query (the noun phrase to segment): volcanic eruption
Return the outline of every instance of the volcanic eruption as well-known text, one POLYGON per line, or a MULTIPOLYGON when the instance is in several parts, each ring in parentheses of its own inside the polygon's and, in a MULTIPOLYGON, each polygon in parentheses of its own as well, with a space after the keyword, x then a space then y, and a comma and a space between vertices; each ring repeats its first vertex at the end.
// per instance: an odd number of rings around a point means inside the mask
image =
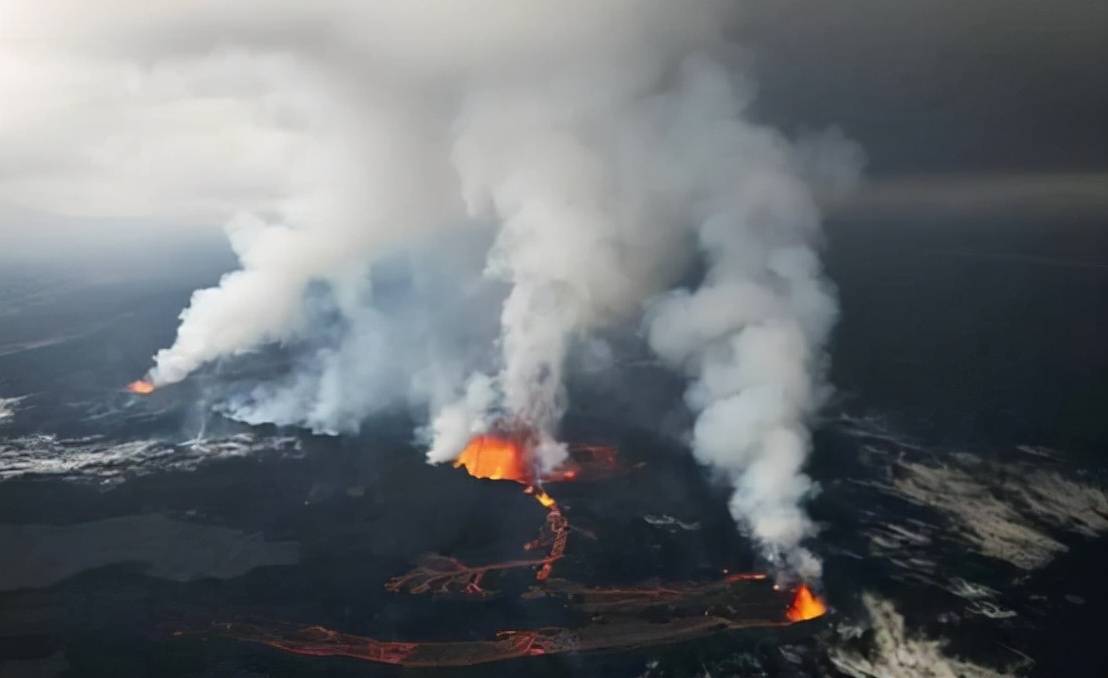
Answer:
MULTIPOLYGON (((312 656, 340 656, 409 667, 469 666, 517 658, 597 650, 621 650, 681 642, 720 633, 752 628, 778 627, 814 620, 827 613, 826 605, 805 584, 786 592, 763 573, 732 573, 708 582, 669 582, 597 587, 550 577, 552 564, 564 556, 569 525, 555 500, 535 485, 540 480, 532 458, 532 436, 521 430, 475 435, 453 465, 476 478, 518 483, 549 510, 544 536, 524 547, 529 550, 538 544, 553 544, 548 556, 472 565, 448 556, 433 555, 423 558, 412 571, 387 581, 386 590, 396 593, 462 596, 478 602, 496 595, 485 583, 486 578, 529 567, 538 567, 534 583, 519 599, 524 605, 543 600, 556 601, 578 624, 501 630, 486 639, 448 640, 384 640, 345 633, 321 626, 278 625, 245 621, 215 623, 198 631, 258 643, 289 653, 312 656)), ((606 446, 570 445, 566 468, 550 474, 555 482, 590 478, 590 469, 615 469, 616 450, 606 446)))
POLYGON ((791 622, 801 622, 818 618, 826 614, 827 610, 826 604, 817 596, 811 590, 806 584, 801 584, 796 590, 793 600, 786 613, 786 618, 791 622))
POLYGON ((495 480, 510 480, 529 485, 534 481, 535 474, 532 462, 529 461, 526 442, 510 435, 483 434, 475 437, 466 445, 453 464, 455 468, 463 467, 473 477, 495 480))
MULTIPOLYGON (((164 161, 184 175, 151 184, 143 202, 222 221, 239 267, 191 295, 171 343, 154 353, 151 371, 127 390, 143 395, 219 364, 211 390, 219 413, 250 425, 301 426, 319 435, 351 435, 407 410, 429 463, 452 464, 476 478, 515 484, 546 509, 539 533, 514 559, 470 563, 449 554, 427 554, 384 584, 391 593, 457 596, 475 605, 513 588, 497 585, 510 576, 531 586, 523 600, 555 597, 577 616, 553 631, 519 629, 481 646, 384 643, 325 630, 227 632, 308 654, 350 654, 392 663, 443 665, 573 650, 641 646, 752 626, 780 626, 821 616, 826 608, 808 587, 774 589, 772 581, 818 583, 821 563, 810 549, 816 530, 804 507, 814 488, 804 469, 812 446, 809 424, 828 395, 825 345, 837 312, 835 292, 819 263, 821 205, 850 189, 861 167, 860 151, 835 128, 790 139, 751 112, 754 89, 732 43, 737 3, 713 1, 546 3, 519 0, 323 2, 270 9, 225 13, 214 5, 98 22, 87 45, 110 44, 135 90, 183 98, 171 116, 160 97, 126 97, 137 108, 118 119, 143 121, 138 140, 120 128, 107 149, 147 148, 146 140, 167 138, 164 161), (642 426, 659 440, 678 440, 705 470, 728 486, 727 512, 767 573, 712 581, 638 582, 607 588, 555 579, 570 571, 572 503, 559 500, 553 484, 619 472, 610 454, 567 441, 565 415, 583 410, 577 398, 592 385, 622 382, 626 365, 645 362, 653 384, 684 383, 638 422, 610 420, 611 427, 642 426), (173 68, 149 68, 151 46, 171 43, 173 68), (665 430, 674 421, 688 422, 685 431, 665 430), (213 57, 213 43, 235 47, 213 57), (224 139, 241 140, 229 157, 224 139)), ((140 194, 146 172, 137 169, 119 183, 140 194)), ((105 156, 99 143, 85 156, 105 156)))
POLYGON ((152 394, 155 390, 155 385, 151 382, 144 379, 141 379, 130 382, 125 388, 125 390, 133 394, 140 395, 147 395, 152 394))
POLYGON ((503 434, 485 434, 474 437, 463 450, 454 463, 454 468, 463 468, 472 476, 484 479, 513 481, 525 486, 524 493, 534 497, 548 512, 544 533, 539 538, 525 545, 525 549, 531 551, 549 543, 549 554, 540 562, 536 577, 539 581, 547 579, 550 575, 554 562, 564 554, 568 535, 568 524, 554 498, 538 486, 539 480, 533 458, 533 437, 525 432, 503 434))
MULTIPOLYGON (((604 343, 614 365, 621 357, 606 336, 630 333, 666 367, 686 377, 690 452, 732 486, 729 512, 775 570, 817 579, 820 563, 805 545, 815 531, 803 508, 812 486, 803 469, 811 446, 807 424, 827 395, 825 343, 836 314, 835 295, 818 262, 820 206, 851 188, 862 162, 857 148, 835 129, 790 139, 750 113, 753 90, 730 42, 737 8, 714 0, 565 4, 486 0, 462 4, 397 0, 358 5, 325 2, 313 10, 285 4, 264 27, 249 26, 251 13, 169 10, 144 18, 141 37, 128 33, 131 20, 98 22, 120 59, 143 63, 156 37, 219 33, 236 55, 214 67, 205 39, 172 39, 174 64, 197 65, 197 81, 153 83, 151 91, 198 93, 181 110, 226 98, 250 133, 239 156, 261 159, 238 167, 245 176, 161 182, 183 188, 162 204, 215 209, 241 266, 192 296, 170 345, 158 351, 145 383, 162 388, 212 364, 280 345, 289 368, 235 383, 216 406, 226 415, 252 424, 300 425, 330 436, 356 431, 369 419, 407 405, 416 409, 430 462, 450 462, 495 421, 519 421, 531 431, 533 461, 540 474, 559 468, 568 451, 559 431, 571 397, 566 378, 579 354, 604 343), (208 75, 226 70, 226 82, 250 82, 240 97, 214 86, 208 75), (305 26, 309 39, 277 26, 305 26)), ((163 116, 156 108, 147 116, 120 116, 165 124, 171 150, 210 151, 214 163, 172 163, 184 168, 226 169, 225 134, 196 135, 193 115, 163 116)))

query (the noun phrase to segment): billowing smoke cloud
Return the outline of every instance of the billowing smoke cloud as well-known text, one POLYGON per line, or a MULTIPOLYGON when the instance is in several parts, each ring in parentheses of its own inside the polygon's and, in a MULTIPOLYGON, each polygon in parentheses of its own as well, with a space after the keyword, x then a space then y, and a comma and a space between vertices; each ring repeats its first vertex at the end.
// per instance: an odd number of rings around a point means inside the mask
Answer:
POLYGON ((523 425, 537 432, 539 464, 553 467, 565 454, 556 434, 567 403, 563 376, 567 357, 588 335, 615 325, 644 322, 649 344, 664 361, 690 376, 687 404, 698 415, 690 441, 696 455, 733 483, 732 513, 782 566, 812 575, 816 565, 799 544, 812 531, 800 505, 810 486, 801 471, 809 446, 805 423, 821 400, 822 345, 836 310, 814 252, 818 236, 817 194, 849 185, 859 163, 851 146, 833 133, 797 144, 748 118, 751 85, 736 73, 723 32, 733 19, 734 3, 712 0, 612 0, 583 3, 482 0, 464 3, 399 0, 383 2, 99 4, 20 8, 12 23, 26 40, 13 49, 26 70, 74 85, 63 95, 13 71, 0 72, 0 87, 21 103, 0 128, 0 142, 22 154, 19 175, 0 166, 0 197, 38 208, 77 195, 95 212, 223 221, 242 267, 191 297, 172 345, 158 352, 149 379, 164 387, 212 362, 277 343, 296 350, 292 373, 227 397, 223 411, 246 421, 297 424, 332 433, 355 430, 370 413, 403 404, 424 409, 429 460, 450 460, 470 436, 493 425, 523 425), (693 267, 701 275, 691 288, 666 292, 693 267), (59 140, 39 147, 20 142, 29 134, 59 140))
MULTIPOLYGON (((675 291, 659 299, 650 310, 647 323, 650 346, 668 363, 686 372, 692 380, 685 399, 697 416, 692 434, 692 447, 697 458, 722 472, 736 489, 729 504, 733 516, 747 526, 775 563, 810 577, 818 576, 818 562, 799 545, 813 530, 800 504, 812 487, 802 470, 810 445, 806 422, 825 394, 820 379, 824 365, 822 346, 837 311, 833 291, 823 277, 811 244, 816 235, 819 215, 792 148, 774 132, 742 123, 732 110, 712 137, 716 143, 685 147, 690 178, 700 186, 717 186, 691 209, 708 268, 696 289, 675 291)), ((810 142, 841 158, 836 165, 846 171, 836 181, 847 181, 857 166, 853 150, 834 134, 810 142)), ((714 90, 723 87, 718 75, 702 75, 692 86, 714 90)))

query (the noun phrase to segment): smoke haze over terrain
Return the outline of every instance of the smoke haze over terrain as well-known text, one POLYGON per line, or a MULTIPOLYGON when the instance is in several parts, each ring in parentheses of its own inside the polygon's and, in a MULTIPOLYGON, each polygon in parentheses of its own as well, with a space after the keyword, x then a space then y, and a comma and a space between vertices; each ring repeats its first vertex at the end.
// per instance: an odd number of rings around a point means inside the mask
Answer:
MULTIPOLYGON (((563 369, 577 342, 609 327, 639 325, 658 357, 691 380, 685 404, 698 417, 689 438, 698 459, 713 466, 736 488, 731 510, 776 559, 812 575, 817 567, 799 547, 812 528, 800 507, 809 487, 802 469, 809 445, 806 423, 825 397, 823 347, 835 314, 834 294, 819 270, 818 202, 848 189, 862 164, 856 148, 839 133, 807 132, 838 123, 863 144, 875 173, 870 184, 838 206, 845 210, 891 212, 939 203, 962 211, 1007 204, 1006 195, 1034 196, 1035 205, 1104 208, 1103 130, 1092 122, 1105 101, 1092 97, 1076 119, 1060 119, 1068 93, 1054 84, 1054 64, 1096 63, 1102 43, 1043 29, 1039 10, 1024 1, 987 13, 941 1, 911 3, 906 20, 869 1, 831 12, 821 3, 615 1, 579 6, 486 0, 477 8, 429 2, 199 5, 3 3, 0 89, 8 103, 0 124, 0 242, 47 258, 68 256, 61 242, 168 259, 166 242, 207 243, 223 227, 240 265, 215 287, 197 291, 183 313, 176 341, 158 354, 151 378, 165 386, 208 364, 277 343, 294 354, 291 372, 229 394, 220 408, 245 422, 301 425, 326 434, 356 430, 368 414, 400 405, 422 412, 431 460, 450 460, 470 436, 505 418, 537 428, 543 464, 559 462, 558 422, 566 407, 563 369), (1000 124, 964 125, 981 109, 971 93, 955 100, 935 95, 966 84, 943 82, 930 54, 967 64, 966 72, 1016 98, 1023 83, 994 75, 1018 64, 1026 44, 1041 56, 1043 75, 1032 84, 1048 103, 1013 106, 1000 124), (917 126, 890 129, 871 122, 902 105, 929 111, 917 126), (1070 129, 1063 150, 1041 148, 1027 131, 1041 124, 1070 129), (990 63, 966 52, 982 38, 996 47, 990 63), (150 247, 136 247, 137 233, 158 232, 150 247), (878 50, 889 68, 871 63, 878 50)), ((1053 20, 1072 18, 1075 3, 1062 3, 1053 20)))

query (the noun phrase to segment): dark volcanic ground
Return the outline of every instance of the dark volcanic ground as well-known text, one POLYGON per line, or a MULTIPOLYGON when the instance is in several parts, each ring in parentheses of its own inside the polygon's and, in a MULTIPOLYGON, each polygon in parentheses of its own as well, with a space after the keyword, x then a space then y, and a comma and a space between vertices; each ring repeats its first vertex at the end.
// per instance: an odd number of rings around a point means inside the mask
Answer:
MULTIPOLYGON (((207 414, 222 378, 210 373, 142 400, 117 388, 143 371, 152 352, 172 339, 176 315, 193 287, 211 279, 70 279, 62 272, 5 265, 0 283, 0 602, 0 675, 135 676, 392 675, 398 670, 347 659, 295 657, 252 644, 174 631, 241 616, 335 628, 381 638, 477 639, 498 630, 564 622, 557 611, 507 596, 480 603, 391 595, 381 585, 428 551, 479 561, 513 557, 542 523, 544 512, 513 483, 476 481, 453 469, 427 466, 411 442, 412 421, 402 413, 369 422, 359 437, 336 438, 234 423, 207 414)), ((1108 439, 1107 247, 1098 224, 976 223, 946 230, 934 224, 873 224, 855 221, 830 227, 829 271, 839 287, 843 311, 832 349, 837 398, 820 422, 810 471, 823 488, 810 507, 824 531, 812 546, 825 558, 825 588, 836 613, 811 629, 734 634, 689 644, 623 653, 568 655, 443 672, 453 675, 928 675, 991 675, 993 671, 1046 676, 1108 675, 1099 611, 1108 597, 1104 444, 1108 439)), ((757 564, 725 510, 726 493, 693 463, 681 444, 680 384, 651 365, 629 360, 616 379, 578 378, 565 434, 571 440, 616 444, 633 471, 608 479, 552 487, 575 527, 557 575, 588 583, 704 578, 757 564)))

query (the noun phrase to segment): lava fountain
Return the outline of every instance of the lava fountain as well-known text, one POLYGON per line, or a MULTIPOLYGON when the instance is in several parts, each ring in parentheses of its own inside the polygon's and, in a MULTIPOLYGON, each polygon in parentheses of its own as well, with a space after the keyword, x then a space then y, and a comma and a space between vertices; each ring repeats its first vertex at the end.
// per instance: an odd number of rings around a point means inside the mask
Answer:
POLYGON ((511 480, 530 486, 534 475, 528 461, 525 443, 515 437, 484 434, 473 438, 454 462, 454 468, 465 468, 470 475, 479 478, 495 480, 511 480))
POLYGON ((548 512, 546 524, 539 538, 525 545, 525 550, 531 551, 549 545, 548 555, 538 562, 537 581, 544 581, 550 576, 554 562, 563 556, 568 536, 568 524, 555 499, 538 486, 527 435, 501 435, 485 434, 477 436, 470 441, 454 463, 454 468, 463 468, 473 477, 495 480, 509 480, 525 485, 524 493, 534 497, 548 512))
MULTIPOLYGON (((216 623, 198 632, 263 644, 288 653, 311 656, 340 656, 409 667, 471 666, 517 658, 594 651, 619 651, 673 644, 743 629, 783 627, 795 622, 781 618, 780 589, 767 583, 765 574, 742 573, 707 582, 671 582, 664 585, 604 587, 591 587, 556 579, 530 589, 522 600, 549 599, 575 611, 582 621, 576 626, 549 626, 501 630, 489 637, 468 637, 463 640, 385 640, 349 634, 319 626, 274 625, 271 621, 259 626, 245 621, 216 623)), ((804 585, 797 591, 808 603, 815 599, 804 585)))
POLYGON ((125 390, 133 394, 142 395, 150 395, 155 391, 155 387, 153 383, 144 379, 140 379, 127 384, 125 390))
POLYGON ((533 496, 545 509, 556 510, 556 500, 536 485, 536 476, 530 454, 526 436, 484 434, 474 437, 454 462, 454 468, 464 468, 472 477, 494 480, 510 480, 525 485, 525 493, 533 496))
POLYGON ((786 612, 786 618, 791 622, 801 622, 817 618, 827 613, 827 607, 823 600, 816 596, 807 585, 801 584, 797 589, 792 602, 786 612))
POLYGON ((467 564, 451 557, 434 555, 423 558, 415 569, 387 581, 386 589, 394 592, 456 594, 483 597, 491 593, 482 586, 486 576, 492 573, 527 567, 536 568, 535 579, 544 583, 550 576, 555 562, 564 556, 570 526, 555 498, 541 488, 540 483, 556 483, 591 478, 603 478, 621 470, 615 448, 601 445, 570 445, 570 459, 562 466, 541 476, 537 472, 531 456, 532 437, 525 430, 491 433, 475 436, 458 456, 453 465, 466 471, 470 476, 483 479, 511 481, 523 486, 523 492, 532 497, 547 510, 546 520, 537 538, 523 545, 526 552, 546 551, 546 555, 480 565, 467 564))

